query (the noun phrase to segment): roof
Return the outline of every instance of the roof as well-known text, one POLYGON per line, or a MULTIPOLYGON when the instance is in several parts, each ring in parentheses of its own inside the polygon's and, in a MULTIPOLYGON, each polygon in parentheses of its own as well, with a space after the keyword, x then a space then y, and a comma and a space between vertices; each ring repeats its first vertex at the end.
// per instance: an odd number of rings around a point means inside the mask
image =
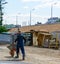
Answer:
MULTIPOLYGON (((60 24, 56 23, 58 24, 42 24, 38 26, 27 26, 19 28, 20 31, 23 32, 30 32, 31 30, 38 31, 51 32, 56 31, 60 31, 60 24)), ((8 31, 10 32, 17 32, 19 30, 16 28, 12 28, 12 29, 8 31)))
POLYGON ((51 36, 51 34, 47 33, 40 33, 40 34, 48 36, 51 36))

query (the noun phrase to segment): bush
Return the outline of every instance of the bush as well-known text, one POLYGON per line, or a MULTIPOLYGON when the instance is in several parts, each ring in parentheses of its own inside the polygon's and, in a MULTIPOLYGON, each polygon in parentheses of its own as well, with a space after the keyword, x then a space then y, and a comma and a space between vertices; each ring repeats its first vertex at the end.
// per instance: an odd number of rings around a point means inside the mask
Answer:
POLYGON ((0 33, 5 32, 7 32, 7 30, 4 26, 0 26, 0 33))

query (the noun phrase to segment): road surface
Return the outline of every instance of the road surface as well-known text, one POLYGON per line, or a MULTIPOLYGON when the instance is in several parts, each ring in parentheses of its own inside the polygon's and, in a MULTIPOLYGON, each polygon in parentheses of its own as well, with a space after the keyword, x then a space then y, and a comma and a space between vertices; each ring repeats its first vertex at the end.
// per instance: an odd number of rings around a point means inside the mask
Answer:
MULTIPOLYGON (((23 62, 21 59, 22 59, 21 51, 20 54, 19 59, 12 58, 9 53, 9 49, 5 46, 0 46, 0 64, 60 64, 60 49, 58 50, 51 49, 45 48, 40 48, 36 47, 26 46, 25 48, 26 52, 25 50, 26 54, 26 58, 23 62)), ((15 54, 16 56, 16 53, 15 54)))

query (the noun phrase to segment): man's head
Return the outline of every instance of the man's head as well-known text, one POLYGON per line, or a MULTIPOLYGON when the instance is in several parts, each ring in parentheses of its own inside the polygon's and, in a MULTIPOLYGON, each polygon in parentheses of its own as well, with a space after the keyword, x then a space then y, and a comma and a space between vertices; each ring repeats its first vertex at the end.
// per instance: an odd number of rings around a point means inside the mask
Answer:
POLYGON ((19 31, 17 32, 21 34, 21 31, 19 31))

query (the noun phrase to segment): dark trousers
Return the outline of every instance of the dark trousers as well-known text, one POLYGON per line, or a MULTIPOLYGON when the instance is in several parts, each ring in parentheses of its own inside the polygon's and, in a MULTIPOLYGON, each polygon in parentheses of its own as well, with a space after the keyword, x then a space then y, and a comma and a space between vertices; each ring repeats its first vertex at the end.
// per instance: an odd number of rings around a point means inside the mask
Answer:
POLYGON ((24 46, 17 46, 16 51, 17 56, 19 56, 19 49, 20 49, 23 57, 25 57, 25 53, 24 46))

